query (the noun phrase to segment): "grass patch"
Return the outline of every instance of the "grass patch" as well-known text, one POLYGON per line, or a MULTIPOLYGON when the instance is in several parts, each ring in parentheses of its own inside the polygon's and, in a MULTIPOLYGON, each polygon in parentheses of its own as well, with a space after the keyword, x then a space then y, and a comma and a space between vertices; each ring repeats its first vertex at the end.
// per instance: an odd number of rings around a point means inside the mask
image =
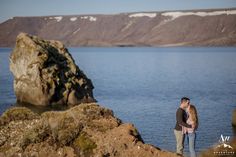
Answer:
POLYGON ((76 147, 80 149, 84 153, 87 155, 92 154, 92 150, 96 148, 97 146, 95 142, 90 139, 88 135, 84 132, 83 132, 74 140, 73 144, 75 148, 76 147))
POLYGON ((23 120, 30 120, 34 119, 39 118, 39 115, 33 112, 29 109, 25 107, 14 107, 12 108, 11 108, 5 111, 0 118, 0 125, 4 125, 12 121, 23 120))

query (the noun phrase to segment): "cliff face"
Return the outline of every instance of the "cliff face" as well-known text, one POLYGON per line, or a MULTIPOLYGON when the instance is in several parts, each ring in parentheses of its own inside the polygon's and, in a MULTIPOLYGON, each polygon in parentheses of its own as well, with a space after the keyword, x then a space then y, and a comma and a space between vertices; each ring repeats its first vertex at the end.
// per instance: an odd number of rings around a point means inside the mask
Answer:
POLYGON ((62 41, 68 46, 236 46, 236 9, 219 9, 217 10, 200 10, 182 11, 138 13, 128 13, 112 15, 86 15, 39 17, 15 17, 0 24, 0 46, 13 46, 16 35, 20 32, 24 32, 39 36, 46 39, 54 39, 62 41))
POLYGON ((177 157, 174 153, 163 151, 153 146, 146 144, 142 141, 141 137, 136 128, 131 124, 123 123, 113 115, 113 112, 94 103, 90 104, 82 104, 65 111, 54 111, 46 112, 40 115, 33 113, 29 109, 21 107, 17 107, 9 109, 0 117, 0 156, 10 157, 11 156, 24 156, 47 157, 45 156, 56 157, 102 157, 177 157))

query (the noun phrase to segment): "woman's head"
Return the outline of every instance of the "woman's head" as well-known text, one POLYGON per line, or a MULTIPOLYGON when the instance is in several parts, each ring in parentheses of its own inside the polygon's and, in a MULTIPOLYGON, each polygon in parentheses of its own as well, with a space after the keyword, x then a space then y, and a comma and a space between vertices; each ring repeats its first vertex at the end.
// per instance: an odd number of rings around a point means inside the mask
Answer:
POLYGON ((195 125, 198 126, 198 117, 196 107, 194 105, 190 104, 187 110, 189 115, 190 115, 191 118, 195 125))

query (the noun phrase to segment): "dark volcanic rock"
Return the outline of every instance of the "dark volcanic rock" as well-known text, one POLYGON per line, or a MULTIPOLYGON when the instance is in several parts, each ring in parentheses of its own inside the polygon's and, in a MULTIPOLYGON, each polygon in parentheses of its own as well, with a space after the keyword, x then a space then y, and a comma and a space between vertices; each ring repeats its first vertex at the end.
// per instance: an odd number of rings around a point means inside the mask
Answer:
POLYGON ((78 104, 82 102, 94 102, 93 93, 92 91, 94 87, 90 79, 88 79, 84 73, 76 65, 72 57, 68 51, 61 42, 57 41, 49 41, 43 40, 35 36, 31 36, 24 33, 20 33, 17 37, 16 45, 10 57, 10 69, 14 76, 14 89, 18 102, 28 103, 35 105, 70 105, 74 105, 78 104))
POLYGON ((48 156, 53 157, 131 157, 178 157, 175 153, 164 151, 143 142, 140 135, 135 127, 131 124, 123 123, 113 115, 111 110, 101 107, 98 104, 92 103, 90 104, 82 104, 65 111, 54 111, 46 112, 41 115, 38 115, 25 108, 16 108, 8 109, 0 118, 0 156, 9 157, 33 156, 36 157, 44 157, 48 156), (25 115, 31 115, 27 116, 18 117, 18 113, 22 112, 23 110, 25 115), (19 118, 9 118, 16 116, 19 118), (5 123, 6 120, 9 123, 5 123))

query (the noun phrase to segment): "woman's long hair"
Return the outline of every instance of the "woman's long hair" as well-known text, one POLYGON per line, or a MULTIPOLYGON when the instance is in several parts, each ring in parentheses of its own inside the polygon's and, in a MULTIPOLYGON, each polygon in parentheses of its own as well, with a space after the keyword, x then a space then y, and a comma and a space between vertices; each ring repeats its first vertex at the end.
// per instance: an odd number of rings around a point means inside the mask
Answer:
POLYGON ((189 110, 189 114, 191 115, 191 119, 193 122, 195 126, 195 131, 198 127, 198 123, 199 124, 197 111, 195 106, 191 104, 190 103, 189 110))

